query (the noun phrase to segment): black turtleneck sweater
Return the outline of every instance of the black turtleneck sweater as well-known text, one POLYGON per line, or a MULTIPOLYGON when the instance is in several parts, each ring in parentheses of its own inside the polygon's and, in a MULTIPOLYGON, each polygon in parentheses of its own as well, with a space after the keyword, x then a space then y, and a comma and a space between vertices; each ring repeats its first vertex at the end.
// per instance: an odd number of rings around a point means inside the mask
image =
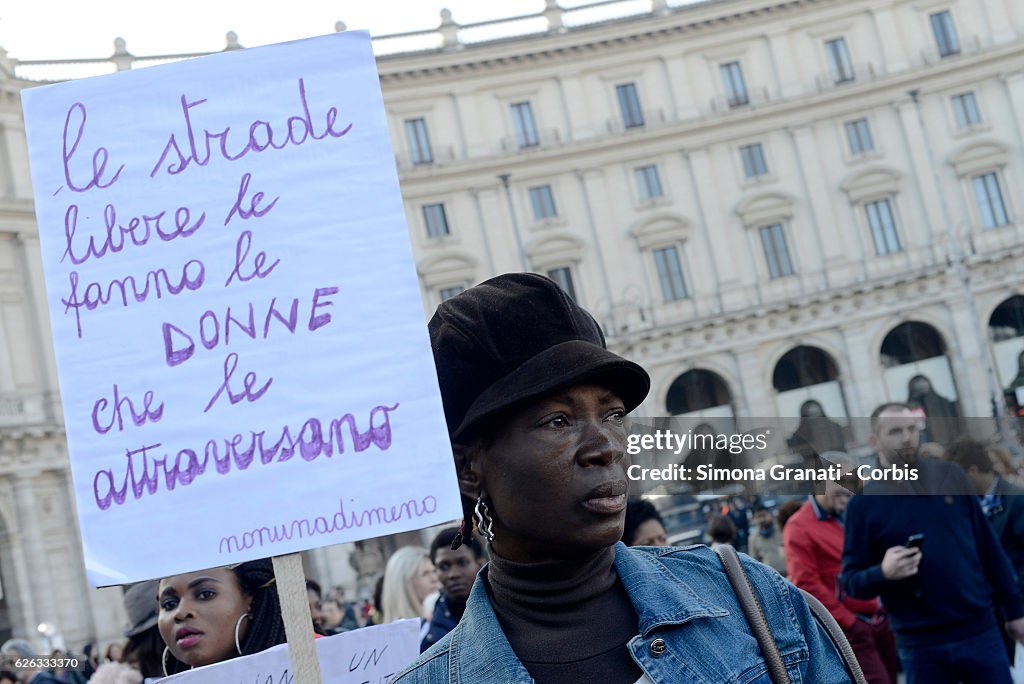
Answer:
POLYGON ((643 673, 632 659, 626 645, 638 632, 638 618, 614 567, 614 547, 609 547, 585 558, 530 564, 515 563, 493 553, 487 575, 487 585, 495 613, 514 652, 537 683, 576 684, 634 684, 643 673))

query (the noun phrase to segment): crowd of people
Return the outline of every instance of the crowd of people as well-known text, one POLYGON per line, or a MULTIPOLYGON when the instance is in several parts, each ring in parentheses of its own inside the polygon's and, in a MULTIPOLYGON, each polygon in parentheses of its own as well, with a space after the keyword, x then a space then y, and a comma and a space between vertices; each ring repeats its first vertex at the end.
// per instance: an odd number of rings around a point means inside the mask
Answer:
MULTIPOLYGON (((624 416, 644 400, 651 384, 644 369, 607 350, 599 325, 552 281, 529 273, 494 278, 443 302, 428 325, 463 503, 463 520, 437 534, 429 548, 406 546, 391 555, 370 602, 359 608, 347 601, 341 586, 324 591, 309 578, 310 639, 404 619, 419 619, 422 656, 391 680, 395 684, 462 682, 657 684, 697 681, 782 681, 777 677, 820 684, 860 681, 894 684, 901 668, 910 684, 1008 684, 1014 644, 1024 640, 1024 490, 1014 480, 1013 461, 987 445, 958 436, 937 453, 921 451, 920 416, 908 403, 884 403, 871 417, 871 442, 881 466, 914 466, 926 475, 917 482, 830 482, 810 496, 769 508, 757 501, 731 500, 708 510, 707 546, 669 547, 664 521, 649 500, 627 497, 624 416), (745 596, 726 567, 729 545, 749 551, 737 566, 749 590, 745 596), (817 616, 801 589, 825 606, 826 617, 817 616), (763 624, 755 626, 751 601, 763 624), (843 655, 848 642, 855 662, 843 655)), ((267 558, 140 583, 127 588, 123 599, 130 621, 124 643, 93 655, 88 671, 19 673, 26 684, 134 684, 263 650, 286 640, 272 562, 267 558)), ((839 450, 813 455, 849 470, 854 462, 839 450)), ((29 644, 12 640, 0 647, 4 653, 23 653, 29 644)), ((829 446, 842 445, 834 430, 823 431, 829 446)), ((809 423, 801 434, 808 445, 817 439, 809 423)), ((807 418, 821 414, 820 406, 806 405, 807 418)))

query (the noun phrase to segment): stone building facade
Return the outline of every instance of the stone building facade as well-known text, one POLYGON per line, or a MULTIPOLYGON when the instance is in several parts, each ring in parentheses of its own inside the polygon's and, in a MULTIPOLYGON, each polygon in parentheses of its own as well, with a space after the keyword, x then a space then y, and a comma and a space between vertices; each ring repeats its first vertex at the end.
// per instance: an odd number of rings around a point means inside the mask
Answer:
MULTIPOLYGON (((490 26, 462 26, 443 14, 436 48, 381 55, 378 64, 427 316, 443 298, 499 272, 530 270, 552 275, 601 320, 613 349, 642 363, 652 373, 653 389, 639 414, 796 418, 803 403, 814 399, 837 421, 868 414, 882 400, 906 400, 910 379, 921 374, 964 415, 990 416, 1024 375, 1024 5, 1008 0, 716 0, 678 7, 656 0, 627 17, 587 21, 587 8, 563 11, 551 0, 526 34, 469 44, 469 36, 490 26)), ((37 622, 58 622, 68 644, 117 635, 117 593, 87 591, 76 532, 46 313, 18 92, 34 83, 21 76, 30 67, 0 53, 0 577, 0 632, 32 633, 37 622)), ((355 586, 348 547, 308 554, 314 577, 355 586)), ((352 566, 364 569, 392 545, 389 539, 357 552, 352 566)), ((112 64, 132 64, 122 42, 112 64)))

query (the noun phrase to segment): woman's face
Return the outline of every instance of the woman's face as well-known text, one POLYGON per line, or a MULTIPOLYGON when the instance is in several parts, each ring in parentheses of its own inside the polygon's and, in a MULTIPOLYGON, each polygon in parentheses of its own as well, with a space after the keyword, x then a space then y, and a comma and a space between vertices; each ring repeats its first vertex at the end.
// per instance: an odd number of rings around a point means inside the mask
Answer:
POLYGON ((631 546, 667 546, 668 544, 666 531, 661 522, 654 518, 650 518, 639 525, 636 529, 631 546))
POLYGON ((494 519, 494 551, 512 561, 531 562, 571 557, 613 545, 621 537, 624 523, 627 485, 623 461, 626 439, 623 419, 625 412, 622 400, 609 389, 594 385, 577 385, 530 403, 496 427, 495 441, 476 455, 471 465, 494 519))
POLYGON ((411 584, 414 596, 418 605, 422 605, 425 598, 431 594, 439 590, 440 585, 435 567, 429 558, 424 558, 421 562, 411 580, 411 584))
MULTIPOLYGON (((159 612, 158 625, 161 636, 177 659, 191 666, 201 666, 226 660, 238 655, 235 643, 235 627, 242 615, 250 611, 252 598, 241 591, 235 573, 228 568, 218 568, 175 576, 161 580, 159 587, 159 612)), ((243 619, 239 629, 239 643, 244 642, 250 620, 243 619)))

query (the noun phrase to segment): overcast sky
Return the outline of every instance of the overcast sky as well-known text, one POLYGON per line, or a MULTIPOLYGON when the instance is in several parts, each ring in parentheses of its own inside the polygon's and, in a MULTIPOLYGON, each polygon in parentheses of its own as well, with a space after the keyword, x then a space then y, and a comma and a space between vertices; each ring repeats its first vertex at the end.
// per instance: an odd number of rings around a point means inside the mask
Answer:
MULTIPOLYGON (((242 45, 250 47, 331 33, 339 19, 351 29, 369 29, 373 35, 434 28, 438 25, 441 7, 449 7, 456 22, 465 23, 538 12, 544 8, 544 0, 169 0, 154 2, 143 0, 4 0, 0 8, 0 45, 14 58, 25 60, 110 56, 116 36, 126 39, 128 50, 137 55, 146 55, 218 50, 224 47, 224 36, 230 29, 236 32, 242 45)), ((560 0, 564 8, 584 4, 589 0, 560 0)))

